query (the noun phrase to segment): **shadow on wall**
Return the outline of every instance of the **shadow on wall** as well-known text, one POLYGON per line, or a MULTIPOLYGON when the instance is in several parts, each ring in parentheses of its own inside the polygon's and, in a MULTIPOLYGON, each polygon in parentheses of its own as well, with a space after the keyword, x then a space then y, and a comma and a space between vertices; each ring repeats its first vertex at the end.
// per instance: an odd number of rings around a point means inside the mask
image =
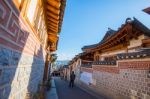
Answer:
POLYGON ((28 88, 29 97, 33 97, 31 96, 38 91, 36 90, 39 90, 39 86, 40 87, 39 85, 42 83, 44 72, 44 62, 45 64, 43 54, 42 48, 41 46, 39 51, 38 49, 38 52, 34 54, 33 59, 32 66, 30 70, 31 70, 29 79, 28 88))
POLYGON ((11 0, 0 0, 0 99, 6 99, 11 98, 9 99, 16 98, 21 99, 25 96, 27 92, 32 93, 36 92, 37 88, 38 88, 38 84, 43 77, 44 66, 44 62, 43 51, 41 46, 39 42, 35 38, 33 32, 29 27, 25 21, 23 21, 21 16, 19 12, 11 0))

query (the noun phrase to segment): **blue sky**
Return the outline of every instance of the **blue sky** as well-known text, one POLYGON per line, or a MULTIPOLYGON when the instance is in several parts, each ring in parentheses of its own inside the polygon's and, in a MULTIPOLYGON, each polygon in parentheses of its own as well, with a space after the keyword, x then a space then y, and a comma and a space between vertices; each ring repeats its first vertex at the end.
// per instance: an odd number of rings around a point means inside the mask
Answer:
POLYGON ((146 14, 141 10, 150 6, 150 1, 148 0, 67 0, 67 1, 64 18, 62 28, 59 39, 57 54, 58 56, 58 60, 66 60, 71 59, 77 54, 81 52, 82 52, 81 49, 84 45, 88 45, 98 43, 102 38, 105 34, 109 27, 115 30, 117 30, 125 21, 127 17, 131 18, 135 17, 139 20, 149 28, 150 28, 150 15, 146 14))

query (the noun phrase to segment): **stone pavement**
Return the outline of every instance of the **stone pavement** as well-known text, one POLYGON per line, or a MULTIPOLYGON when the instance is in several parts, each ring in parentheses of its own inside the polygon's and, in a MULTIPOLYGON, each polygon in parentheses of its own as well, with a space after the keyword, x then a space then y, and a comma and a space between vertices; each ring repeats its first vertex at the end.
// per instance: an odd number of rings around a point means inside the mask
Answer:
POLYGON ((54 79, 52 79, 52 85, 50 91, 49 90, 46 94, 46 99, 58 99, 57 92, 56 91, 56 87, 54 81, 54 79))
MULTIPOLYGON (((54 78, 54 79, 56 86, 58 97, 58 99, 98 99, 96 98, 88 93, 79 88, 75 86, 74 88, 69 88, 68 86, 68 82, 60 79, 60 78, 58 77, 54 78)), ((99 99, 104 99, 102 98, 98 97, 100 98, 99 99)), ((48 99, 52 99, 54 98, 50 98, 48 99)))

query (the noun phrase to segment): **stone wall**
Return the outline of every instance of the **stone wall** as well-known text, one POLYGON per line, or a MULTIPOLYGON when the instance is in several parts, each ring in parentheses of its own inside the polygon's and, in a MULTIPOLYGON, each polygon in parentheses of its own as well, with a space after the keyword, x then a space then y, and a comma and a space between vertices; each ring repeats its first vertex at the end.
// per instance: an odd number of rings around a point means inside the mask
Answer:
POLYGON ((88 73, 92 73, 93 72, 93 68, 81 67, 81 71, 88 72, 88 73))
MULTIPOLYGON (((140 59, 124 60, 118 61, 117 65, 115 66, 110 66, 104 65, 106 66, 100 65, 94 65, 93 68, 93 84, 89 85, 82 83, 84 82, 79 82, 80 86, 82 86, 88 88, 98 94, 106 96, 109 99, 150 99, 150 79, 148 76, 150 65, 150 59, 148 58, 146 59, 140 59)), ((83 68, 82 70, 84 71, 83 68)))
POLYGON ((25 19, 20 13, 19 11, 13 3, 12 0, 0 0, 0 99, 24 99, 26 95, 31 95, 37 91, 39 86, 37 85, 42 81, 43 77, 45 58, 46 53, 43 44, 41 44, 41 40, 39 39, 38 32, 36 32, 33 27, 32 29, 31 27, 25 19))

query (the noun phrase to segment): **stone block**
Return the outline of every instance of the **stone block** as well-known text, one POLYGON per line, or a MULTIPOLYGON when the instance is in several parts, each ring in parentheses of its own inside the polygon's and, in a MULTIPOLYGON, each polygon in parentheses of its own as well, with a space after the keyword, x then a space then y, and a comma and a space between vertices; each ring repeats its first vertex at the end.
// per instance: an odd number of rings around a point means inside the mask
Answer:
POLYGON ((12 51, 2 47, 0 47, 0 65, 5 66, 11 65, 10 64, 11 57, 12 55, 12 51))
POLYGON ((6 86, 4 89, 3 95, 3 99, 8 99, 11 91, 11 86, 6 86))
POLYGON ((7 68, 3 69, 2 76, 0 78, 0 85, 7 84, 7 83, 11 83, 13 81, 15 73, 15 69, 5 69, 7 68))
POLYGON ((4 95, 4 88, 1 88, 0 91, 0 99, 2 99, 2 98, 4 95))
POLYGON ((12 58, 11 63, 13 65, 18 65, 18 63, 20 60, 21 54, 17 52, 13 52, 12 54, 12 58))

